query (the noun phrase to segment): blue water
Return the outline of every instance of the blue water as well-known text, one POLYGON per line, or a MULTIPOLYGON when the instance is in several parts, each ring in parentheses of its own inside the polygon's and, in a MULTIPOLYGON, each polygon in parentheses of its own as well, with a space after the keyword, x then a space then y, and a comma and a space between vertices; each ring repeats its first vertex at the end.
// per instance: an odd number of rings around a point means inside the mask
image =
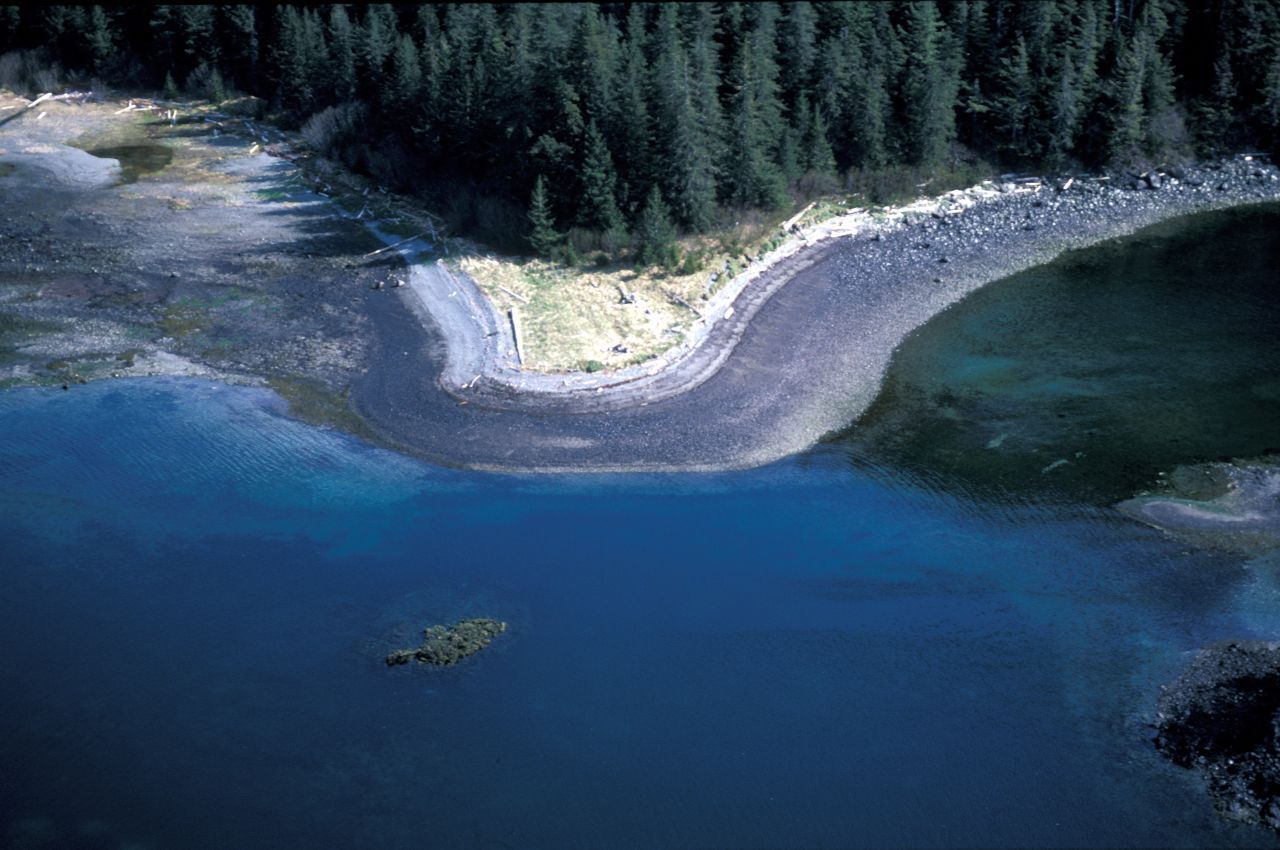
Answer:
POLYGON ((442 470, 283 417, 271 393, 196 381, 146 380, 0 393, 0 836, 11 847, 441 847, 1278 846, 1272 834, 1218 819, 1193 776, 1156 757, 1147 724, 1157 691, 1205 641, 1275 633, 1280 622, 1278 565, 1188 549, 1108 508, 976 500, 858 467, 835 445, 752 472, 672 476, 503 476, 442 470), (383 654, 411 643, 422 626, 469 616, 497 616, 511 626, 489 649, 454 668, 385 668, 383 654))

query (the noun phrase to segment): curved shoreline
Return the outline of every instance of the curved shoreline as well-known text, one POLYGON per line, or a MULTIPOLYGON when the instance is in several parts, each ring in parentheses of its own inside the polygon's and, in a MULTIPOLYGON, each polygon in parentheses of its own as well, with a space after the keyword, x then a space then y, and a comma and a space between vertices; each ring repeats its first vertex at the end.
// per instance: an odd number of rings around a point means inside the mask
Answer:
POLYGON ((299 180, 286 143, 267 153, 217 119, 190 120, 173 138, 190 139, 188 162, 220 173, 217 185, 184 171, 164 171, 125 190, 87 187, 77 179, 39 179, 35 167, 77 157, 62 141, 73 135, 133 125, 111 106, 60 106, 54 119, 5 136, 14 154, 64 154, 15 164, 4 187, 23 216, 4 218, 0 281, 13 285, 6 311, 22 320, 53 322, 55 332, 32 331, 9 372, 10 380, 61 374, 64 382, 155 374, 205 374, 227 381, 297 383, 298 415, 343 428, 436 463, 483 469, 538 471, 718 470, 759 465, 802 450, 853 422, 873 401, 896 348, 910 332, 985 283, 1167 218, 1225 206, 1280 200, 1280 173, 1268 163, 1237 161, 1191 169, 1157 189, 1117 189, 1090 183, 1026 192, 971 189, 948 196, 964 211, 950 216, 924 200, 884 222, 862 214, 826 222, 749 270, 715 296, 701 331, 659 359, 619 373, 569 376, 522 372, 504 355, 505 320, 472 282, 420 265, 410 271, 422 286, 383 289, 406 255, 411 261, 423 245, 410 245, 376 263, 351 263, 368 249, 372 231, 335 203, 317 179, 299 180))
POLYGON ((756 273, 713 304, 702 336, 646 364, 616 373, 573 376, 522 372, 513 364, 510 329, 473 282, 455 277, 436 266, 411 266, 411 285, 399 290, 409 325, 371 303, 380 351, 352 398, 357 410, 383 440, 435 462, 485 469, 536 471, 718 470, 759 465, 807 448, 827 434, 848 426, 873 401, 896 346, 914 329, 984 284, 1051 261, 1065 252, 1126 235, 1171 217, 1239 205, 1280 200, 1280 171, 1268 163, 1241 159, 1186 170, 1157 190, 1076 183, 1065 191, 1048 187, 1022 192, 992 193, 955 215, 921 212, 849 235, 812 241, 756 273))

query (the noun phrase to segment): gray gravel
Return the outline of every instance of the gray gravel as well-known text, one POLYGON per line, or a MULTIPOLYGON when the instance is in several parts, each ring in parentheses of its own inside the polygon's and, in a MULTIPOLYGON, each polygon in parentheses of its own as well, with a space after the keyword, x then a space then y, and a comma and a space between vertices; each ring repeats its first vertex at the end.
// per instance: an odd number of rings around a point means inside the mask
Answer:
POLYGON ((596 401, 590 393, 523 395, 498 382, 481 381, 466 393, 439 381, 448 360, 446 339, 425 311, 415 313, 388 299, 370 303, 378 350, 352 397, 358 413, 387 441, 438 463, 479 468, 534 470, 711 470, 759 465, 802 450, 854 421, 873 401, 896 346, 915 328, 984 284, 1053 259, 1061 253, 1129 233, 1167 218, 1221 207, 1280 200, 1280 171, 1268 163, 1239 159, 1177 171, 1156 190, 1139 180, 1075 181, 1065 191, 1055 184, 976 206, 956 216, 928 217, 870 238, 846 238, 823 243, 790 264, 783 264, 743 294, 741 308, 710 330, 703 349, 654 381, 596 401), (682 381, 691 388, 671 394, 682 381))

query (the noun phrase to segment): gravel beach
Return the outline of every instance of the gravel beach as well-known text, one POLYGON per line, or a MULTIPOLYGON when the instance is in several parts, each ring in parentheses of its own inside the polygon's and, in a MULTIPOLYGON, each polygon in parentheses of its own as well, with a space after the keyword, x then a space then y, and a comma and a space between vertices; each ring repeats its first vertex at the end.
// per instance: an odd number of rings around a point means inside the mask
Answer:
POLYGON ((683 346, 623 372, 573 375, 525 372, 514 363, 510 326, 470 281, 428 260, 401 265, 422 255, 413 244, 368 260, 370 249, 393 239, 338 207, 287 159, 288 144, 276 131, 233 116, 186 112, 167 121, 85 98, 41 104, 48 120, 13 119, 0 129, 0 387, 173 373, 276 386, 299 416, 339 427, 444 465, 524 471, 713 470, 759 465, 802 450, 854 421, 874 399, 895 348, 910 332, 985 283, 1165 219, 1220 207, 1280 200, 1280 171, 1264 160, 1243 157, 1149 176, 980 186, 853 223, 825 222, 792 239, 717 293, 683 346), (173 164, 131 182, 116 162, 83 152, 124 137, 173 147, 173 164))
POLYGON ((895 348, 910 332, 978 287, 1061 255, 1173 217, 1223 207, 1280 200, 1280 172, 1269 163, 1242 157, 1155 177, 1049 183, 1027 191, 1007 184, 997 195, 954 214, 939 211, 910 215, 859 234, 817 241, 756 276, 689 351, 656 374, 625 381, 618 376, 582 376, 575 387, 559 376, 522 374, 501 361, 502 342, 486 353, 480 339, 501 337, 502 319, 472 298, 464 308, 432 309, 437 300, 469 298, 467 282, 441 275, 400 291, 408 310, 380 301, 371 312, 380 351, 352 397, 358 411, 385 440, 438 462, 481 468, 536 470, 711 470, 759 465, 803 449, 854 421, 873 400, 895 348), (422 299, 421 291, 433 288, 438 297, 422 299))

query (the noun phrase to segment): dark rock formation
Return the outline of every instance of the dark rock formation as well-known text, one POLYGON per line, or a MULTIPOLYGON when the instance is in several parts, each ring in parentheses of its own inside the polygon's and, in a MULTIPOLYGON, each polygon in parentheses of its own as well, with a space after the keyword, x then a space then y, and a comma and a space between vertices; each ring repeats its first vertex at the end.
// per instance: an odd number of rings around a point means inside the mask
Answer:
POLYGON ((1280 643, 1241 641, 1213 645, 1201 651, 1181 678, 1163 689, 1158 705, 1156 748, 1176 764, 1200 772, 1205 778, 1216 809, 1225 817, 1265 825, 1280 832, 1280 643))
POLYGON ((484 618, 465 619, 452 626, 434 625, 424 630, 424 642, 417 648, 394 651, 386 657, 386 665, 391 666, 406 664, 415 659, 421 663, 443 666, 451 665, 483 649, 490 644, 493 638, 505 631, 507 627, 505 622, 484 618))

